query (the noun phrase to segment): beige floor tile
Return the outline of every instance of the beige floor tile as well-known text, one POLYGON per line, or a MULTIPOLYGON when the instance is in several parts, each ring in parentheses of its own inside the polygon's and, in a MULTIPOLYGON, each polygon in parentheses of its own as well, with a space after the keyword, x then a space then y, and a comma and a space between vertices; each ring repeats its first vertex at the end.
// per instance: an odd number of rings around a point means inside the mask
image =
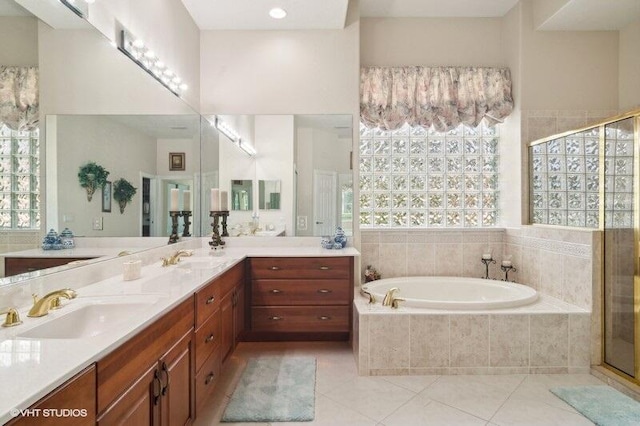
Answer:
POLYGON ((427 375, 423 376, 379 376, 389 382, 402 387, 409 390, 417 393, 422 391, 436 381, 440 376, 434 375, 427 375))
POLYGON ((562 409, 553 407, 545 403, 534 400, 511 399, 511 397, 497 412, 491 419, 492 422, 500 426, 560 426, 584 426, 593 425, 593 423, 579 413, 572 413, 562 409))
POLYGON ((273 426, 283 425, 284 426, 374 426, 378 423, 372 419, 322 395, 317 395, 316 400, 316 407, 314 420, 310 422, 289 422, 285 423, 273 422, 273 426))
POLYGON ((495 375, 491 376, 473 375, 462 375, 458 376, 442 376, 420 394, 429 398, 483 419, 489 420, 524 379, 525 375, 495 375))
POLYGON ((393 384, 379 377, 358 377, 353 380, 347 382, 339 386, 330 392, 327 396, 331 399, 375 420, 380 421, 416 395, 416 393, 393 384))
POLYGON ((451 425, 460 426, 484 426, 487 421, 459 410, 436 401, 430 401, 424 404, 425 401, 414 403, 413 400, 401 407, 380 423, 385 426, 407 426, 411 425, 430 426, 447 426, 451 425))

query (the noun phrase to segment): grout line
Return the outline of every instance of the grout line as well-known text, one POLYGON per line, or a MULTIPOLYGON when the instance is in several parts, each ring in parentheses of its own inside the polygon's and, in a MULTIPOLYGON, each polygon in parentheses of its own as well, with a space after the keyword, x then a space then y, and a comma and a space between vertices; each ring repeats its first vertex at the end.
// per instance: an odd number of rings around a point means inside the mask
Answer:
POLYGON ((493 414, 488 420, 490 423, 492 420, 496 415, 504 406, 514 393, 517 391, 527 378, 527 375, 525 374, 518 385, 514 388, 512 392, 510 392, 506 399, 503 402, 496 410, 493 414))

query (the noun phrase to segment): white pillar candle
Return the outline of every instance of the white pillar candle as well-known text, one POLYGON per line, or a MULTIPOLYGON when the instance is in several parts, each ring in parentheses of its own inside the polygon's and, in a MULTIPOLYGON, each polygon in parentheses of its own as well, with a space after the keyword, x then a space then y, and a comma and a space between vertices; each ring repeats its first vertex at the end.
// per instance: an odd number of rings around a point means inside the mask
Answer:
POLYGON ((228 192, 226 191, 221 191, 220 194, 220 206, 222 211, 228 211, 228 192))
POLYGON ((501 264, 503 265, 501 266, 508 267, 512 266, 512 261, 508 260, 503 260, 501 264))
POLYGON ((183 193, 183 210, 186 211, 191 211, 191 206, 190 208, 191 202, 191 191, 189 190, 185 190, 183 193))
POLYGON ((482 255, 482 259, 487 260, 491 260, 492 258, 492 254, 490 253, 483 253, 482 255))
POLYGON ((178 203, 179 189, 175 188, 172 188, 171 191, 170 196, 171 194, 170 203, 170 211, 178 211, 178 203))
POLYGON ((211 188, 211 198, 210 211, 220 211, 220 196, 219 189, 215 188, 211 188))

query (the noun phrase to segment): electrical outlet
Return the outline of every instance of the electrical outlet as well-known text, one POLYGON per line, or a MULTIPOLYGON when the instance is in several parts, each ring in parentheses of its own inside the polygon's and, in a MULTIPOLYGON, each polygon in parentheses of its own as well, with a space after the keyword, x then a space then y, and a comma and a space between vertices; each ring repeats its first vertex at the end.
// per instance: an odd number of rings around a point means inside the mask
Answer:
POLYGON ((92 224, 93 230, 103 230, 103 218, 101 217, 94 217, 93 220, 92 224))
POLYGON ((298 216, 297 219, 297 228, 300 230, 306 230, 307 228, 307 216, 298 216))
POLYGON ((63 215, 63 222, 67 223, 75 221, 74 220, 74 216, 71 214, 67 214, 63 215))

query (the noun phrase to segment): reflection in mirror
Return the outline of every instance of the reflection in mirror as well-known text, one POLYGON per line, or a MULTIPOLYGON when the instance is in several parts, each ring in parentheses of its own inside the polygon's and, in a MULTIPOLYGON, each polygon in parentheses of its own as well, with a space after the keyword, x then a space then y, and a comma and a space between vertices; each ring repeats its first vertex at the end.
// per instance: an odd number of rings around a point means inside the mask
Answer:
POLYGON ((231 210, 240 211, 253 211, 253 182, 250 180, 231 180, 231 210))
POLYGON ((281 180, 258 180, 259 192, 259 210, 280 210, 280 195, 281 180))
MULTIPOLYGON (((200 151, 200 120, 198 115, 169 116, 80 115, 47 116, 47 170, 48 228, 61 229, 68 227, 78 236, 146 236, 157 237, 170 235, 171 225, 169 214, 172 189, 177 188, 179 193, 177 200, 179 211, 185 210, 185 190, 195 195, 199 190, 196 186, 200 171, 199 155, 200 151), (89 162, 95 162, 109 171, 108 181, 125 178, 139 189, 122 215, 117 208, 105 209, 100 200, 104 197, 94 197, 90 203, 78 182, 78 168, 89 162), (172 170, 169 153, 184 153, 184 170, 172 170), (93 229, 94 218, 102 218, 102 229, 93 229)), ((188 197, 189 209, 199 209, 199 197, 188 197)), ((180 216, 178 229, 181 235, 184 221, 180 216)), ((194 223, 193 230, 199 230, 199 223, 194 223)))

